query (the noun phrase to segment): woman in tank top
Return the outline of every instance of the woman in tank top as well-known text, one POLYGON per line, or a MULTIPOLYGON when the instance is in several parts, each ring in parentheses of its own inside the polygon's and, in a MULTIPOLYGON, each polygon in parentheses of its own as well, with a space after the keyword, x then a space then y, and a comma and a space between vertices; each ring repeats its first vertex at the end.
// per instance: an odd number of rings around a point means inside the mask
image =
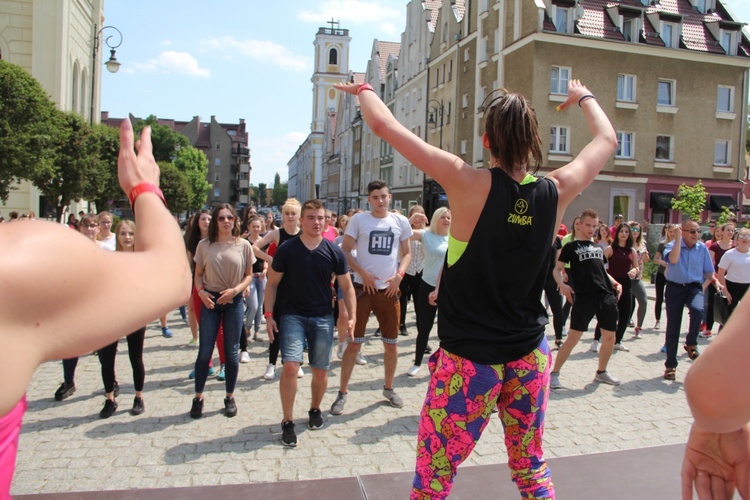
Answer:
POLYGON ((568 204, 591 183, 617 146, 616 133, 591 92, 577 80, 569 81, 567 100, 557 108, 579 107, 593 137, 573 161, 538 180, 533 174, 542 162, 542 145, 536 115, 531 103, 521 95, 500 89, 491 93, 482 104, 485 129, 482 140, 490 168, 478 169, 466 163, 465 159, 431 145, 398 122, 370 84, 352 83, 335 85, 339 90, 358 96, 362 116, 373 133, 390 144, 410 162, 445 188, 452 215, 446 263, 441 278, 438 305, 438 336, 442 344, 429 360, 431 376, 419 424, 416 472, 412 484, 411 499, 448 497, 458 465, 465 460, 479 439, 495 405, 504 422, 509 466, 514 481, 524 498, 555 498, 554 487, 541 449, 551 356, 543 330, 547 320, 541 298, 548 268, 547 255, 568 204), (483 394, 474 399, 463 395, 483 394))
POLYGON ((631 309, 631 279, 637 276, 638 270, 638 256, 633 246, 631 228, 627 223, 622 223, 616 228, 615 237, 612 243, 605 251, 604 255, 608 263, 608 272, 623 288, 617 305, 618 309, 618 318, 614 350, 621 351, 630 351, 621 343, 628 325, 631 309))

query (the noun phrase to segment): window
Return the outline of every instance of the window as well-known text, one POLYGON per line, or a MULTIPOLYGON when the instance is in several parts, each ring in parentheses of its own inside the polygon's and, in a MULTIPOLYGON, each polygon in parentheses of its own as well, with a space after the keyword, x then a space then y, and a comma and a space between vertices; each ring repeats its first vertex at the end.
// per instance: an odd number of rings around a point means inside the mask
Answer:
POLYGON ((467 154, 467 140, 462 140, 461 143, 460 149, 461 153, 459 153, 463 155, 467 154))
POLYGON ((706 14, 710 10, 714 8, 714 0, 694 0, 693 2, 696 9, 700 12, 706 14))
POLYGON ((737 51, 736 32, 731 31, 721 30, 720 39, 720 43, 722 47, 728 55, 737 55, 737 51))
POLYGON ((220 175, 219 173, 215 173, 214 178, 214 182, 219 182, 220 180, 220 175))
POLYGON ((331 65, 337 65, 338 63, 338 53, 337 49, 333 48, 329 51, 329 59, 328 63, 331 65))
POLYGON ((569 127, 553 126, 550 129, 550 145, 549 152, 556 154, 568 154, 569 150, 569 127))
POLYGON ((657 136, 656 141, 655 159, 662 161, 673 161, 673 137, 669 136, 657 136))
POLYGON ((634 156, 634 151, 633 144, 634 134, 631 132, 617 132, 618 147, 615 154, 616 158, 621 158, 632 159, 634 156))
POLYGON ((551 70, 551 79, 550 92, 553 94, 567 94, 567 88, 570 77, 570 68, 564 67, 553 66, 551 70))
POLYGON ((221 164, 221 158, 216 158, 215 161, 215 166, 220 166, 221 164))
POLYGON ((733 101, 734 93, 734 87, 726 86, 718 86, 717 107, 717 111, 722 112, 733 112, 734 105, 733 101))
POLYGON ((621 17, 621 31, 626 41, 631 42, 638 42, 639 40, 638 19, 630 17, 621 17))
POLYGON ((622 101, 635 102, 635 75, 619 74, 617 81, 617 100, 622 101))
POLYGON ((468 62, 470 58, 470 49, 468 48, 467 47, 464 51, 464 56, 463 58, 464 62, 468 62))
POLYGON ((555 20, 554 24, 557 32, 564 33, 573 33, 572 26, 573 26, 572 19, 572 9, 558 6, 555 6, 555 20))
POLYGON ((219 198, 220 196, 220 190, 219 188, 215 188, 214 191, 214 198, 219 198))
POLYGON ((661 21, 661 37, 666 47, 675 48, 679 48, 679 31, 677 23, 661 21))
POLYGON ((675 101, 674 94, 674 81, 670 80, 658 80, 658 91, 657 104, 663 106, 674 106, 675 101))
POLYGON ((222 143, 218 142, 216 144, 216 150, 220 150, 221 144, 222 143))
POLYGON ((463 94, 462 97, 462 108, 467 108, 469 103, 469 95, 467 94, 463 94))
POLYGON ((714 165, 730 165, 730 142, 723 140, 717 140, 715 144, 714 165))

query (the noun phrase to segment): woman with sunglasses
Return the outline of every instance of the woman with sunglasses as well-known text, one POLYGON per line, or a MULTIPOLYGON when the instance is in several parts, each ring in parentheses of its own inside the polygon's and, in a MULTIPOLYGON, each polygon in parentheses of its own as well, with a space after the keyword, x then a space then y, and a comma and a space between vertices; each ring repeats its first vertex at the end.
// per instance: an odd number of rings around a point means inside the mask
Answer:
MULTIPOLYGON (((734 247, 734 238, 736 230, 736 225, 730 222, 724 224, 718 225, 713 235, 718 239, 707 244, 715 272, 718 273, 719 263, 724 255, 734 247)), ((712 331, 714 323, 714 302, 716 298, 716 290, 714 286, 708 286, 706 291, 707 293, 707 304, 705 313, 705 328, 701 328, 699 336, 703 338, 708 338, 713 335, 712 331)))
POLYGON ((195 255, 195 285, 202 302, 199 333, 200 339, 198 355, 195 364, 195 393, 190 414, 193 419, 202 417, 204 401, 203 394, 214 346, 221 324, 224 335, 226 396, 224 400, 225 416, 234 417, 237 413, 237 407, 233 395, 238 373, 239 359, 238 353, 240 337, 243 331, 244 306, 243 295, 252 281, 252 267, 255 259, 250 242, 240 236, 241 232, 238 218, 233 207, 226 203, 214 207, 208 231, 208 237, 198 244, 195 255))

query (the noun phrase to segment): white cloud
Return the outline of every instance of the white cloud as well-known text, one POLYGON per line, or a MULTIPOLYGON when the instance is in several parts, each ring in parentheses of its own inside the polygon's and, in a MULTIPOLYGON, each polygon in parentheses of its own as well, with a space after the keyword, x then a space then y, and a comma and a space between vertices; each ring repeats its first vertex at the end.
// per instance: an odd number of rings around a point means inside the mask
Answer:
POLYGON ((220 37, 212 37, 205 40, 202 45, 211 49, 231 51, 233 53, 237 53, 249 58, 272 64, 291 71, 299 72, 310 71, 312 68, 312 58, 298 55, 282 45, 273 42, 247 39, 243 40, 230 36, 222 36, 220 37))
POLYGON ((190 54, 185 52, 169 51, 164 51, 156 57, 145 62, 137 62, 132 64, 132 68, 127 68, 127 73, 134 73, 138 71, 149 72, 159 72, 169 74, 178 74, 206 78, 210 77, 210 70, 206 68, 201 68, 197 60, 190 54))
POLYGON ((390 34, 400 34, 395 29, 395 22, 403 19, 404 6, 400 3, 396 6, 382 0, 325 0, 317 4, 317 11, 304 10, 299 12, 297 18, 303 21, 319 23, 333 19, 342 23, 362 24, 369 23, 379 23, 381 30, 390 34))

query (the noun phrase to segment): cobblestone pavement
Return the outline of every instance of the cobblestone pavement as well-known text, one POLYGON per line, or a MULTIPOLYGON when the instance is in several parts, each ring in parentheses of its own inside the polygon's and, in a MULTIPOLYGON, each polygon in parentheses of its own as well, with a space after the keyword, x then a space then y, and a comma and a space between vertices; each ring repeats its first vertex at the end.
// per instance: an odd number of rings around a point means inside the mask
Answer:
MULTIPOLYGON (((400 356, 395 386, 405 403, 402 409, 391 408, 381 396, 383 381, 382 342, 371 335, 377 323, 370 319, 367 344, 362 348, 369 364, 354 368, 345 414, 333 417, 328 411, 338 388, 340 364, 334 353, 328 391, 323 403, 324 428, 314 431, 306 430, 310 373, 300 380, 295 411, 299 445, 291 450, 280 445, 281 408, 277 380, 267 382, 262 378, 267 362, 267 342, 251 343, 251 363, 241 364, 236 393, 239 415, 231 420, 223 415, 224 383, 210 377, 205 392, 204 418, 194 421, 188 415, 195 386, 188 377, 198 350, 187 346, 190 330, 175 311, 168 319, 175 338, 163 339, 157 321, 148 327, 144 354, 147 370, 144 398, 147 412, 136 417, 129 415, 134 390, 124 339, 117 357, 117 373, 122 392, 117 413, 106 421, 97 416, 104 402, 99 361, 93 354, 81 358, 76 374, 77 392, 64 402, 54 402, 53 395, 62 379, 61 362, 49 362, 38 369, 28 390, 29 409, 25 417, 12 494, 289 481, 413 470, 418 417, 428 378, 426 363, 417 377, 407 377, 404 372, 412 365, 416 334, 412 311, 407 316, 408 337, 399 337, 400 356)), ((592 383, 596 367, 595 354, 588 351, 592 332, 585 333, 560 376, 565 388, 553 392, 548 407, 545 438, 546 456, 557 457, 685 442, 691 421, 681 385, 690 362, 681 352, 676 383, 662 380, 664 355, 660 353, 667 319, 663 313, 661 330, 654 330, 653 300, 649 300, 643 339, 634 340, 632 327, 627 331, 624 343, 631 351, 614 353, 608 370, 623 381, 619 387, 592 383)), ((466 465, 492 464, 506 461, 501 422, 494 417, 466 465)), ((654 295, 653 286, 647 286, 650 298, 654 295)), ((683 333, 687 327, 687 312, 683 321, 683 333)))

